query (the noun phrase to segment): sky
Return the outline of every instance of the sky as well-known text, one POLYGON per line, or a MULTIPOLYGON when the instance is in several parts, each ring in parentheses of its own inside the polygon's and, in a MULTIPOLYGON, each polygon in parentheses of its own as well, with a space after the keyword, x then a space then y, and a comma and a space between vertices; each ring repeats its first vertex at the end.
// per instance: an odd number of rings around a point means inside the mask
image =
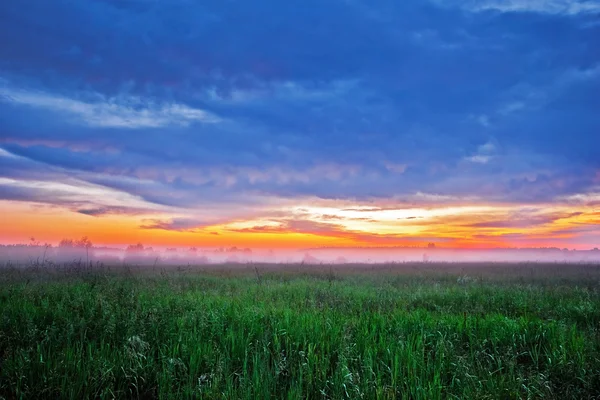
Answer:
POLYGON ((96 244, 123 245, 140 242, 146 245, 272 248, 298 248, 328 246, 424 246, 431 242, 441 247, 563 247, 581 249, 600 247, 600 0, 266 0, 257 2, 228 0, 8 0, 0 2, 0 243, 26 243, 30 238, 54 244, 63 238, 87 236, 96 244))

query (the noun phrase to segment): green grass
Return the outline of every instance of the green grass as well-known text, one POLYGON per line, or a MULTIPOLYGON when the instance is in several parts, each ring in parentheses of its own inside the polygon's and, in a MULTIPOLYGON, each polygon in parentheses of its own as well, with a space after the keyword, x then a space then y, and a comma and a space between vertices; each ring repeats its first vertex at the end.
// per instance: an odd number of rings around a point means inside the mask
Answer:
POLYGON ((482 278, 473 281, 452 275, 420 276, 416 274, 363 273, 341 274, 337 271, 326 273, 290 273, 272 271, 257 278, 252 272, 173 272, 158 274, 70 273, 0 272, 4 283, 0 285, 0 398, 133 398, 280 399, 319 398, 492 399, 537 398, 583 399, 600 397, 600 292, 596 283, 535 281, 525 283, 482 278))

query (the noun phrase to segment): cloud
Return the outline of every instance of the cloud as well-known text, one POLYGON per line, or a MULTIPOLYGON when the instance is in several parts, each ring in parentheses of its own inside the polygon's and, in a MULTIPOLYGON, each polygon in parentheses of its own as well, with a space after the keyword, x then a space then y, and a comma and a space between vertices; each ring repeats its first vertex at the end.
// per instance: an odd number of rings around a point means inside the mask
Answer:
MULTIPOLYGON (((31 202, 47 204, 58 206, 84 214, 97 216, 116 213, 129 214, 150 214, 172 210, 172 208, 157 204, 146 200, 130 189, 113 187, 99 183, 93 183, 95 174, 84 174, 42 163, 4 150, 0 155, 0 199, 5 200, 31 202)), ((137 188, 144 182, 136 181, 137 188)))
POLYGON ((14 90, 0 89, 0 96, 6 102, 60 112, 74 117, 91 127, 118 128, 132 129, 155 128, 177 125, 186 126, 194 122, 213 123, 220 121, 217 117, 205 111, 193 108, 180 104, 156 104, 151 101, 133 97, 125 97, 105 99, 101 96, 96 95, 91 97, 101 97, 95 101, 85 101, 44 93, 21 90, 14 90))
POLYGON ((562 196, 558 197, 557 200, 566 202, 572 204, 583 206, 593 206, 600 205, 600 191, 591 191, 586 193, 579 193, 562 196))
POLYGON ((530 229, 539 227, 540 226, 552 224, 562 220, 569 219, 580 216, 585 213, 581 212, 557 212, 543 213, 539 215, 540 211, 539 209, 534 212, 520 212, 510 213, 500 220, 498 219, 480 222, 474 222, 462 225, 462 226, 473 228, 526 228, 530 229))
MULTIPOLYGON (((341 239, 353 241, 358 244, 369 245, 384 245, 388 246, 412 244, 417 243, 425 243, 434 239, 432 237, 407 234, 387 234, 356 230, 350 229, 342 223, 326 223, 304 219, 285 219, 266 225, 258 225, 241 228, 227 228, 232 232, 250 234, 281 234, 298 233, 332 239, 341 239)), ((437 241, 452 241, 452 239, 445 239, 437 237, 437 241)))
POLYGON ((483 155, 473 155, 475 156, 466 157, 465 160, 471 162, 475 163, 486 164, 491 160, 491 156, 483 155))
POLYGON ((135 215, 152 213, 155 210, 148 209, 144 209, 125 207, 113 206, 108 207, 102 207, 90 208, 88 207, 84 208, 76 209, 76 212, 82 214, 97 217, 109 215, 135 215))
POLYGON ((9 152, 4 149, 0 148, 0 157, 8 158, 17 159, 20 157, 9 152))
POLYGON ((399 164, 387 162, 385 164, 386 169, 394 173, 396 173, 401 174, 405 172, 407 168, 407 165, 403 164, 399 164))
POLYGON ((338 215, 323 214, 320 218, 323 220, 339 220, 343 219, 343 217, 338 215))
POLYGON ((80 204, 90 202, 96 202, 107 205, 115 205, 119 206, 124 203, 132 206, 137 205, 144 207, 150 206, 139 198, 132 195, 105 187, 75 180, 65 182, 47 181, 23 181, 6 178, 0 178, 0 191, 2 198, 52 203, 73 204, 80 204))
POLYGON ((194 219, 186 218, 174 218, 169 220, 151 219, 144 220, 144 223, 139 227, 142 229, 155 229, 173 231, 196 231, 208 225, 200 221, 194 219))
POLYGON ((502 12, 525 12, 551 14, 563 14, 572 15, 589 13, 592 14, 600 12, 600 2, 593 0, 468 0, 461 3, 462 7, 471 11, 477 12, 491 10, 502 12))
POLYGON ((486 164, 494 158, 493 154, 496 150, 496 146, 491 141, 483 144, 478 147, 476 154, 464 158, 466 161, 479 164, 486 164))

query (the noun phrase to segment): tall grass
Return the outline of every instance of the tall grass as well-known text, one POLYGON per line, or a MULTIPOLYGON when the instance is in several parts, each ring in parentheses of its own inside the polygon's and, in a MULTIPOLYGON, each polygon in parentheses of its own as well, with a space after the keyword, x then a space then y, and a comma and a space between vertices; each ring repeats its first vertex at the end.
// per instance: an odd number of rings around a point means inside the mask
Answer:
POLYGON ((562 398, 583 399, 600 397, 600 293, 595 285, 580 285, 488 282, 484 279, 472 280, 459 276, 432 277, 354 274, 293 275, 273 272, 261 274, 253 269, 247 274, 226 275, 175 271, 158 274, 60 274, 41 278, 32 272, 6 278, 0 289, 0 396, 7 398, 198 398, 212 399, 301 398, 460 399, 562 398))

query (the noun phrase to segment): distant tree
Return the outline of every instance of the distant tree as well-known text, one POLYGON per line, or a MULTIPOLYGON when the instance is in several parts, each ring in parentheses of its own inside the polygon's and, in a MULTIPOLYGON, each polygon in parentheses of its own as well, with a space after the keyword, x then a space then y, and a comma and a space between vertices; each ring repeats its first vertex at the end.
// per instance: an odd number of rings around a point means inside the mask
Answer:
POLYGON ((71 248, 75 247, 73 239, 69 239, 65 238, 60 241, 58 245, 59 248, 71 248))
POLYGON ((138 243, 134 245, 130 245, 126 248, 126 252, 133 253, 140 252, 144 251, 144 247, 143 244, 139 243, 138 243))
POLYGON ((64 259, 73 258, 81 258, 82 254, 81 250, 85 250, 85 255, 86 263, 89 263, 90 255, 94 256, 93 255, 93 244, 87 236, 83 236, 83 237, 77 240, 67 238, 63 239, 59 242, 58 248, 59 252, 59 256, 64 259), (90 254, 90 249, 92 249, 92 254, 90 254))
POLYGON ((66 238, 61 240, 59 243, 58 247, 63 248, 89 248, 93 247, 93 243, 91 241, 87 236, 83 236, 82 238, 77 240, 66 238))
POLYGON ((431 242, 429 243, 428 243, 427 247, 431 249, 435 248, 436 247, 435 243, 431 242))
POLYGON ((75 241, 74 242, 74 246, 80 248, 89 248, 93 247, 93 245, 89 238, 86 236, 85 236, 80 239, 75 241))

